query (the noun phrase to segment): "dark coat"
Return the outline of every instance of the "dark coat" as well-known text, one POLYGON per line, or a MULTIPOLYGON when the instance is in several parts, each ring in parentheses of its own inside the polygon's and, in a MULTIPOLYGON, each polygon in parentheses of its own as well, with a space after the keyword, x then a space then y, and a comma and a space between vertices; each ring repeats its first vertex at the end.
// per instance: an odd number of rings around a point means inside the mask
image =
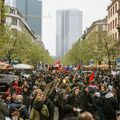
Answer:
MULTIPOLYGON (((10 115, 13 115, 12 114, 15 110, 19 110, 20 116, 20 117, 24 119, 28 119, 29 118, 29 114, 28 110, 26 106, 21 104, 20 102, 16 101, 10 105, 10 115)), ((11 116, 11 117, 12 117, 13 116, 11 116)))
POLYGON ((75 118, 72 114, 68 114, 62 119, 65 120, 79 120, 76 116, 75 118))
POLYGON ((97 108, 97 106, 96 99, 93 95, 89 94, 87 96, 87 111, 91 113, 95 112, 97 108))
POLYGON ((5 120, 5 117, 9 117, 9 111, 6 104, 1 102, 0 103, 0 120, 5 120))
POLYGON ((116 98, 111 94, 113 93, 110 93, 106 94, 106 95, 102 102, 102 107, 105 118, 111 120, 116 118, 116 111, 118 108, 116 98))
POLYGON ((30 97, 29 93, 23 92, 22 96, 23 94, 23 104, 26 105, 27 108, 29 108, 30 104, 30 97))
POLYGON ((87 109, 87 98, 86 94, 82 93, 81 93, 79 97, 80 97, 80 109, 83 111, 81 112, 85 112, 87 109))
POLYGON ((67 99, 65 104, 68 104, 76 108, 79 108, 80 107, 80 103, 78 102, 80 102, 79 98, 80 100, 79 96, 70 95, 67 99))

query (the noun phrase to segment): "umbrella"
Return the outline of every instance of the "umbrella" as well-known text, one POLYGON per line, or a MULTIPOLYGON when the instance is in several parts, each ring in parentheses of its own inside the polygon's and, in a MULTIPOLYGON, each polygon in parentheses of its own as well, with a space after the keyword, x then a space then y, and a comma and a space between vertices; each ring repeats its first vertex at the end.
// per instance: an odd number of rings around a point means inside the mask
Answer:
POLYGON ((14 67, 12 68, 17 69, 24 69, 22 70, 27 69, 25 70, 29 69, 31 69, 35 68, 31 65, 27 64, 17 64, 12 66, 14 67))

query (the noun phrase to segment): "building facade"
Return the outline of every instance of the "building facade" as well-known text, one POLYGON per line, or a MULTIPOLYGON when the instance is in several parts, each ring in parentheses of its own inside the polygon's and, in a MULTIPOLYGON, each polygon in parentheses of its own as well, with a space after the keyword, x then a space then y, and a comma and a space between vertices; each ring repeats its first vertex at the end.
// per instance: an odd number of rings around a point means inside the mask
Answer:
POLYGON ((42 1, 40 0, 8 0, 7 3, 8 4, 11 6, 15 7, 22 13, 24 17, 27 22, 27 23, 30 27, 31 29, 35 34, 39 34, 40 37, 42 37, 42 1))
POLYGON ((6 25, 10 26, 10 29, 17 31, 23 32, 21 31, 24 31, 28 36, 29 34, 30 38, 32 38, 32 40, 34 43, 37 37, 36 36, 27 24, 23 16, 20 11, 16 8, 12 7, 10 7, 9 14, 7 14, 5 24, 6 22, 6 25))
POLYGON ((82 33, 82 12, 78 10, 58 10, 56 14, 56 54, 57 58, 59 58, 65 55, 66 52, 71 49, 73 44, 81 37, 82 33))
POLYGON ((119 37, 119 32, 118 31, 119 23, 118 25, 119 21, 119 16, 118 12, 119 8, 119 0, 111 0, 111 4, 108 6, 107 11, 108 12, 107 19, 107 27, 108 35, 112 38, 113 42, 117 41, 119 37))
POLYGON ((96 22, 93 22, 91 26, 87 29, 83 35, 85 39, 88 39, 91 35, 92 37, 92 34, 96 33, 105 32, 107 35, 107 18, 103 18, 105 19, 94 21, 96 22))
POLYGON ((88 49, 85 51, 90 51, 90 58, 89 55, 88 56, 89 64, 92 65, 93 63, 96 64, 94 63, 99 64, 104 63, 105 60, 106 62, 106 56, 103 56, 103 52, 104 52, 103 48, 105 47, 105 42, 107 34, 107 17, 101 20, 94 21, 88 29, 87 27, 87 29, 84 33, 82 37, 82 41, 84 41, 84 44, 88 46, 84 48, 88 49))

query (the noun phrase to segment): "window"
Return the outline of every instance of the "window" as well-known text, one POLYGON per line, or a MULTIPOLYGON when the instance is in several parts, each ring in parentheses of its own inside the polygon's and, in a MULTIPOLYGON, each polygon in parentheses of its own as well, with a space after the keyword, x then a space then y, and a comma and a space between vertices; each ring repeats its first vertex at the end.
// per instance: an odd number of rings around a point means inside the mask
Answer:
POLYGON ((115 27, 117 27, 117 18, 115 18, 115 27))
POLYGON ((113 33, 112 39, 114 40, 114 35, 113 33))
POLYGON ((114 19, 113 21, 113 30, 114 28, 114 19))
POLYGON ((110 18, 110 10, 108 13, 108 18, 110 18))
POLYGON ((112 21, 111 23, 110 27, 111 25, 110 29, 112 30, 112 21))
POLYGON ((117 40, 117 31, 115 34, 115 40, 117 40))
POLYGON ((111 9, 111 18, 112 16, 112 7, 111 9))
POLYGON ((109 32, 110 30, 110 23, 109 25, 109 32))
POLYGON ((113 7, 113 16, 114 14, 114 5, 113 7))
POLYGON ((15 32, 17 32, 17 29, 12 28, 11 30, 15 32))
POLYGON ((115 5, 115 12, 117 12, 117 2, 115 5))
POLYGON ((109 30, 109 23, 108 25, 108 32, 109 30))
POLYGON ((17 25, 17 19, 16 18, 12 18, 12 25, 17 25))
POLYGON ((15 10, 14 9, 10 9, 10 13, 11 13, 15 14, 15 10))

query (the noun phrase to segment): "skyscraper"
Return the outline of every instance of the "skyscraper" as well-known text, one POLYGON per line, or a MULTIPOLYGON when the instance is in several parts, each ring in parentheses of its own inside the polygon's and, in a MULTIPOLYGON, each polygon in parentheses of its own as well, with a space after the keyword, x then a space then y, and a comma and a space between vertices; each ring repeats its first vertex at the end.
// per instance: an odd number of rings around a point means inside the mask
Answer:
POLYGON ((42 0, 8 0, 8 3, 12 6, 18 8, 25 18, 25 19, 32 30, 35 34, 39 34, 41 37, 42 32, 41 28, 42 30, 42 0))
POLYGON ((82 12, 78 10, 74 10, 75 9, 71 10, 58 10, 56 16, 56 54, 57 58, 59 58, 63 56, 68 50, 72 48, 72 46, 82 35, 82 12))

